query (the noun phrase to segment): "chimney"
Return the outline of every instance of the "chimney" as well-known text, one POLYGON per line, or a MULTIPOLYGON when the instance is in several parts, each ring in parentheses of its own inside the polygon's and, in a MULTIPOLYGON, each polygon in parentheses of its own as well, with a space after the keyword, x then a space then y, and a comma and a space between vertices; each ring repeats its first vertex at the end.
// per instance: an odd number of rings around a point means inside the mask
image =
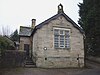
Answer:
POLYGON ((34 28, 36 23, 36 19, 32 19, 32 23, 31 27, 34 28))

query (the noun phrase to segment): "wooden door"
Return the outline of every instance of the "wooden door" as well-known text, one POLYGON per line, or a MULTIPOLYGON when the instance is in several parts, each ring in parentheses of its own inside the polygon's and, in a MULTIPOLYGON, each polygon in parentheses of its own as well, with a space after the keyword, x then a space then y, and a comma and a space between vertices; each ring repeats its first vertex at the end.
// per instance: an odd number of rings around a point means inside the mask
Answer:
POLYGON ((24 49, 26 52, 26 56, 29 56, 29 44, 24 44, 24 49))

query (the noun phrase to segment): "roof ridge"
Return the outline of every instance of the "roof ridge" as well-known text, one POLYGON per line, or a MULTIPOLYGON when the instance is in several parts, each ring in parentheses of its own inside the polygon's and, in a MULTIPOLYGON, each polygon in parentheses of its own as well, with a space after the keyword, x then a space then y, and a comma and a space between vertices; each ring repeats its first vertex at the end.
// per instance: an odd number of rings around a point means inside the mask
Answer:
POLYGON ((21 27, 24 28, 32 28, 30 27, 24 26, 20 26, 21 29, 21 27))
POLYGON ((80 30, 80 32, 84 34, 84 33, 83 29, 76 24, 72 19, 63 12, 59 13, 57 13, 57 14, 44 21, 36 26, 35 25, 35 29, 39 29, 47 23, 50 22, 50 21, 55 19, 61 15, 63 15, 66 19, 67 20, 73 24, 73 26, 80 30))

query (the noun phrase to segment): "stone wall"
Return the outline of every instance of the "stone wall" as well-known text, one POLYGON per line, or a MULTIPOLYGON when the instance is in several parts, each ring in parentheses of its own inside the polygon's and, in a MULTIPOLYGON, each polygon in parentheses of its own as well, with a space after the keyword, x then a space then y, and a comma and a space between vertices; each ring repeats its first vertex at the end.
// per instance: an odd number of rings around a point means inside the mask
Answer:
POLYGON ((32 40, 32 36, 30 37, 20 37, 20 43, 19 50, 25 51, 24 50, 24 44, 28 44, 29 46, 29 56, 32 57, 32 44, 33 46, 32 42, 33 44, 32 40))
POLYGON ((83 67, 84 65, 84 45, 83 36, 80 31, 76 28, 62 16, 61 16, 56 19, 51 21, 47 24, 42 27, 43 28, 38 29, 34 35, 33 40, 33 54, 34 58, 33 58, 36 63, 37 68, 38 67, 49 68, 57 68, 72 67, 83 67), (65 49, 55 49, 54 46, 54 39, 53 28, 55 28, 55 27, 59 28, 63 28, 70 29, 70 44, 71 48, 69 50, 65 49), (44 50, 45 46, 47 49, 48 50, 44 50))
POLYGON ((20 50, 24 50, 24 44, 30 44, 30 37, 20 37, 20 50))

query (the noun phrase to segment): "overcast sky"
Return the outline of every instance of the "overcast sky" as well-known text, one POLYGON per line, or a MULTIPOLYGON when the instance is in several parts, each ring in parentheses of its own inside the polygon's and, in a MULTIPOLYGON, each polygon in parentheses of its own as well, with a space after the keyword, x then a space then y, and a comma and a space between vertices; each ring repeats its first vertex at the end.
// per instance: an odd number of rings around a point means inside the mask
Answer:
POLYGON ((63 5, 64 11, 70 18, 78 24, 78 22, 77 22, 79 17, 78 13, 79 9, 77 5, 80 1, 82 4, 82 0, 0 0, 0 34, 1 32, 2 26, 5 27, 7 26, 12 32, 12 30, 14 31, 15 29, 19 29, 20 26, 30 26, 31 24, 31 19, 36 19, 36 25, 37 25, 47 19, 51 17, 56 14, 58 10, 57 6, 61 3, 63 5))

